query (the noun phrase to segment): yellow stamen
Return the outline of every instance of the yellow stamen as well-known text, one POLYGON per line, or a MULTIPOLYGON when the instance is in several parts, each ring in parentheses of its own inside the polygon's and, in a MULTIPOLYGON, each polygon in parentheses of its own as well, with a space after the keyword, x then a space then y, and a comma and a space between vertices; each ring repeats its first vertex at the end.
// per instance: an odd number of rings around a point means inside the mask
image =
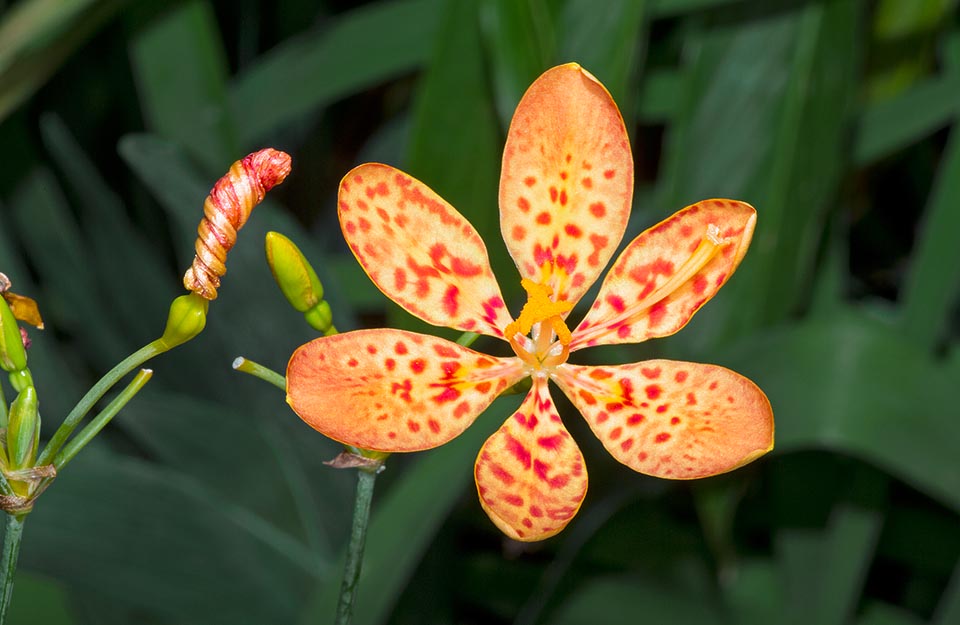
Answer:
POLYGON ((509 340, 517 334, 526 335, 530 333, 535 323, 546 321, 557 335, 559 341, 565 346, 571 341, 571 334, 561 315, 568 312, 573 308, 572 303, 565 301, 554 301, 550 299, 553 291, 547 286, 525 278, 520 283, 528 295, 528 300, 524 305, 517 319, 506 327, 505 334, 509 340))

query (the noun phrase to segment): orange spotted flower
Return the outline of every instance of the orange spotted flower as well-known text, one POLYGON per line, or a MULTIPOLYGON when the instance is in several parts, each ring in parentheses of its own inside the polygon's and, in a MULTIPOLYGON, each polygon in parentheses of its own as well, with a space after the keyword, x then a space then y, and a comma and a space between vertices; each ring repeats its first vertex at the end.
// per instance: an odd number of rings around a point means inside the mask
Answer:
POLYGON ((551 379, 577 407, 608 451, 620 462, 643 474, 676 479, 700 478, 733 470, 772 449, 773 415, 767 398, 753 382, 720 366, 663 360, 611 366, 582 366, 567 362, 571 353, 593 345, 639 342, 676 333, 729 278, 747 250, 755 225, 756 211, 744 202, 708 199, 686 208, 635 238, 612 265, 588 314, 571 332, 565 318, 609 262, 626 229, 633 191, 633 163, 624 122, 612 98, 601 83, 575 63, 552 68, 535 81, 519 103, 505 145, 499 195, 501 230, 529 298, 515 320, 509 314, 491 270, 485 244, 464 217, 423 183, 385 164, 363 164, 345 175, 339 192, 339 214, 344 236, 367 274, 390 299, 429 323, 507 340, 515 356, 491 357, 438 337, 391 329, 362 330, 317 339, 295 350, 287 369, 288 403, 307 424, 335 440, 364 449, 400 452, 430 449, 456 438, 504 390, 529 376, 533 384, 518 410, 482 445, 474 469, 481 504, 494 523, 508 536, 523 541, 541 540, 559 532, 579 510, 588 486, 582 454, 563 425, 547 386, 551 379))

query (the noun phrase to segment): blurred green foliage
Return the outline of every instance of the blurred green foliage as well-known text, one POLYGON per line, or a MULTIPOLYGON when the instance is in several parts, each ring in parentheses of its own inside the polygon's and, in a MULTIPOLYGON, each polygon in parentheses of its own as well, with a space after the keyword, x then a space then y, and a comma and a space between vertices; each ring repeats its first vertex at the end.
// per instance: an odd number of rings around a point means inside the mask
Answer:
POLYGON ((605 362, 664 356, 723 364, 752 377, 769 395, 778 421, 777 449, 739 472, 697 483, 668 483, 634 474, 615 463, 568 410, 568 422, 591 467, 591 489, 584 510, 564 533, 540 545, 505 544, 472 496, 471 465, 480 444, 519 401, 501 399, 460 440, 429 453, 391 458, 376 497, 356 623, 778 623, 884 625, 960 623, 960 313, 960 23, 955 0, 544 0, 220 1, 22 0, 4 3, 0 23, 0 269, 40 304, 49 329, 34 334, 30 355, 47 435, 89 384, 127 353, 158 335, 191 251, 203 197, 232 161, 267 144, 293 154, 294 173, 255 213, 230 257, 228 274, 201 338, 153 363, 154 381, 44 495, 28 522, 10 623, 51 625, 319 623, 332 616, 351 505, 353 476, 321 465, 338 447, 302 425, 273 388, 229 370, 239 353, 281 370, 294 347, 314 336, 273 285, 263 254, 264 233, 276 229, 295 241, 318 269, 339 328, 414 323, 370 285, 341 242, 334 209, 338 179, 355 163, 378 159, 405 168, 453 202, 482 231, 505 286, 514 270, 499 238, 495 204, 501 146, 513 107, 530 81, 552 64, 576 59, 607 85, 621 106, 637 153, 637 194, 627 239, 678 208, 704 197, 731 196, 756 205, 760 219, 752 248, 730 284, 678 336, 644 345, 595 350, 605 362))

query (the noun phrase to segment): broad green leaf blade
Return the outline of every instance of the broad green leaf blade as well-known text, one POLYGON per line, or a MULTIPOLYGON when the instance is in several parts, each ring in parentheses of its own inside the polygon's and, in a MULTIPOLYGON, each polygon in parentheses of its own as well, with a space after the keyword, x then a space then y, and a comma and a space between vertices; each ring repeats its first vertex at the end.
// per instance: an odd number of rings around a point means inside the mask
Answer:
POLYGON ((300 565, 279 552, 248 526, 246 518, 197 482, 171 471, 137 460, 117 456, 94 444, 84 450, 63 474, 29 518, 30 540, 25 540, 21 560, 23 568, 60 579, 70 591, 111 601, 115 606, 138 612, 140 619, 184 624, 221 624, 245 622, 289 622, 311 578, 300 565))
MULTIPOLYGON (((416 463, 402 468, 404 472, 388 491, 375 494, 373 516, 368 532, 365 558, 359 584, 359 598, 355 606, 353 624, 358 625, 374 625, 387 622, 392 608, 425 551, 455 502, 462 496, 476 497, 475 490, 467 487, 472 475, 473 462, 483 442, 491 433, 516 407, 516 397, 496 401, 472 426, 456 439, 434 450, 420 453, 416 463)), ((328 621, 335 614, 340 585, 328 584, 320 589, 299 622, 305 624, 328 621)), ((475 513, 483 515, 478 504, 475 513)), ((391 470, 391 462, 388 458, 387 471, 391 470)))
POLYGON ((338 16, 325 28, 285 42, 259 59, 252 67, 235 78, 230 89, 230 101, 235 118, 240 121, 239 130, 243 145, 259 142, 270 133, 338 100, 422 66, 429 55, 438 26, 440 0, 394 0, 369 4, 338 16))
POLYGON ((586 622, 595 625, 618 625, 641 614, 643 622, 656 623, 669 623, 673 625, 718 625, 723 622, 720 615, 720 608, 707 597, 659 582, 625 576, 597 578, 579 585, 556 611, 556 615, 548 622, 552 625, 581 625, 586 622))
MULTIPOLYGON (((922 347, 932 350, 948 332, 953 313, 960 298, 960 249, 954 240, 960 232, 960 133, 960 124, 955 124, 944 152, 928 202, 923 227, 915 245, 910 268, 903 285, 901 328, 922 347)), ((960 77, 960 70, 953 75, 960 77)))
POLYGON ((625 117, 628 128, 632 128, 631 115, 634 109, 635 89, 631 87, 640 66, 645 44, 644 30, 647 0, 613 0, 604 3, 602 10, 598 10, 596 3, 590 0, 571 0, 565 5, 557 35, 559 43, 559 61, 576 61, 598 78, 612 95, 625 117))
POLYGON ((204 0, 189 0, 171 8, 150 22, 132 43, 131 58, 144 114, 150 129, 175 142, 211 172, 223 171, 240 156, 234 122, 227 101, 227 65, 215 17, 209 3, 204 0))
POLYGON ((850 491, 856 500, 873 500, 863 504, 845 500, 834 505, 824 531, 806 530, 791 528, 781 530, 774 543, 785 584, 786 596, 785 610, 787 623, 816 623, 820 625, 842 625, 849 622, 857 607, 883 523, 884 516, 878 505, 884 496, 880 491, 885 489, 885 485, 879 485, 873 474, 861 471, 851 479, 850 491))
POLYGON ((136 348, 128 345, 109 328, 112 314, 109 306, 98 298, 98 280, 86 258, 87 253, 78 224, 56 180, 47 169, 37 169, 21 183, 11 202, 13 217, 24 248, 34 262, 44 288, 42 293, 30 294, 41 303, 42 313, 50 325, 71 333, 99 367, 106 370, 136 348))
POLYGON ((502 127, 507 129, 517 104, 529 85, 547 68, 554 57, 556 33, 551 8, 546 0, 532 0, 528 2, 517 2, 513 0, 480 0, 481 24, 492 68, 496 107, 502 127))
POLYGON ((943 76, 926 79, 894 97, 867 106, 859 116, 853 151, 854 160, 859 165, 867 165, 892 154, 914 143, 921 141, 947 125, 960 114, 960 106, 955 95, 960 91, 960 73, 952 72, 943 76))
POLYGON ((0 121, 4 120, 11 112, 41 87, 68 58, 79 47, 95 32, 112 18, 123 4, 124 0, 26 0, 18 3, 3 14, 0 24, 0 121))
POLYGON ((59 117, 49 115, 41 119, 41 130, 45 144, 80 201, 84 217, 80 225, 87 254, 92 257, 87 264, 95 268, 98 284, 102 289, 100 296, 115 309, 116 321, 126 330, 126 334, 148 340, 159 335, 162 330, 156 318, 143 314, 145 310, 163 311, 179 291, 178 280, 169 271, 148 238, 134 226, 119 198, 107 185, 96 168, 59 117))
POLYGON ((817 320, 754 334, 728 353, 723 363, 753 379, 769 395, 777 420, 777 453, 813 448, 828 449, 864 459, 953 508, 960 511, 960 476, 956 463, 956 449, 960 448, 960 430, 956 426, 956 381, 945 368, 931 361, 926 353, 892 329, 852 311, 824 320, 817 320))

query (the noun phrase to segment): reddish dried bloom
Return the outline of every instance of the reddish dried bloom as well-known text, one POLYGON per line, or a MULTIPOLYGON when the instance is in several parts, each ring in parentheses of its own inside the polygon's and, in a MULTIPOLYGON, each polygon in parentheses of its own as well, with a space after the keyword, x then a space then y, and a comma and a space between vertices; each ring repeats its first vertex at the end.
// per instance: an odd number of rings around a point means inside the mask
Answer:
POLYGON ((198 228, 198 237, 195 245, 196 255, 192 265, 185 274, 183 283, 186 288, 209 300, 216 299, 221 276, 226 272, 225 261, 227 253, 236 242, 237 233, 247 221, 253 208, 262 201, 267 191, 282 182, 291 171, 291 160, 288 154, 271 148, 267 148, 251 154, 233 164, 227 174, 217 181, 204 203, 204 216, 198 228))

